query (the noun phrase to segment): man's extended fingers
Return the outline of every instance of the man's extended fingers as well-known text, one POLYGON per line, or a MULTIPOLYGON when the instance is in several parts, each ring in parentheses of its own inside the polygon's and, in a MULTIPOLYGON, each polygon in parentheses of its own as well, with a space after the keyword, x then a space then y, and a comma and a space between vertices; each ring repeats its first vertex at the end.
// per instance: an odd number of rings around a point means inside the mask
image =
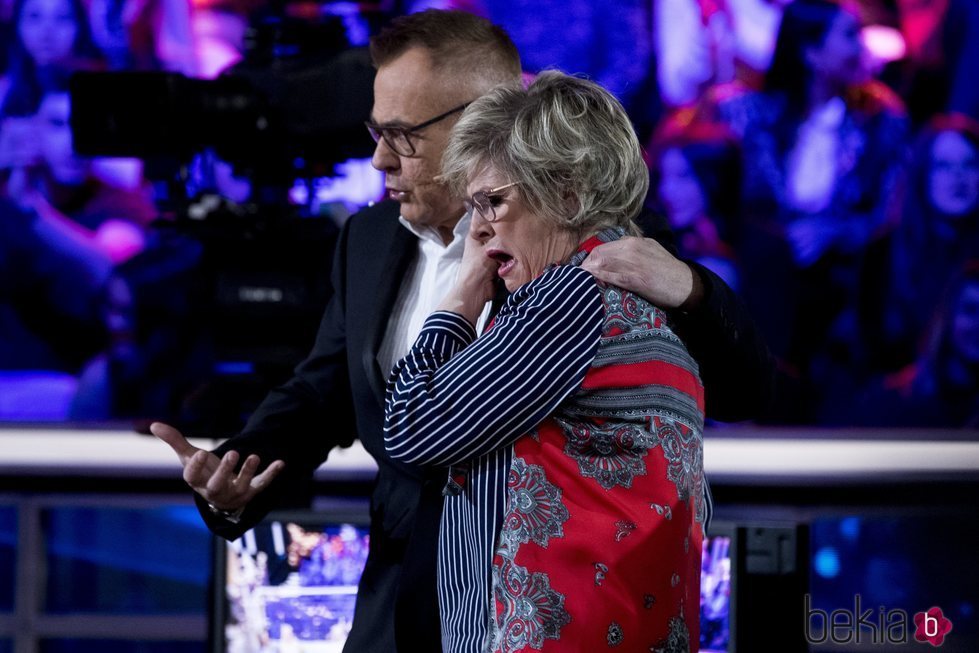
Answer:
POLYGON ((209 494, 216 496, 221 496, 227 493, 231 489, 234 478, 234 469, 240 457, 238 452, 234 450, 229 450, 221 459, 217 467, 206 484, 206 488, 209 494))
POLYGON ((189 458, 184 467, 184 479, 191 488, 198 492, 202 492, 206 486, 212 475, 208 469, 208 457, 213 455, 206 451, 202 450, 198 450, 194 455, 189 458))
POLYGON ((267 467, 263 472, 252 479, 250 485, 256 493, 266 488, 271 482, 285 467, 285 463, 281 460, 276 460, 267 467))
POLYGON ((260 464, 260 459, 257 455, 253 454, 247 457, 242 466, 235 480, 236 485, 242 487, 246 487, 250 484, 255 473, 260 464))
POLYGON ((180 458, 182 463, 186 465, 188 460, 197 453, 200 449, 190 444, 178 430, 162 422, 155 422, 150 425, 150 430, 153 435, 170 446, 177 454, 180 458))

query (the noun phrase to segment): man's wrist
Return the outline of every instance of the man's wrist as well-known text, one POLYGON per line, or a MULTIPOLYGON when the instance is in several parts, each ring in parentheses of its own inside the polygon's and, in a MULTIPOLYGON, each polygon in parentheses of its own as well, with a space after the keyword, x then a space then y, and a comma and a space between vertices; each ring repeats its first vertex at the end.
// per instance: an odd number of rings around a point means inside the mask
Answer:
POLYGON ((244 506, 233 510, 219 508, 212 503, 208 502, 207 504, 208 508, 213 515, 220 517, 230 522, 235 524, 239 523, 245 508, 244 506))
POLYGON ((706 293, 706 289, 703 279, 696 266, 686 264, 690 271, 692 279, 691 289, 686 299, 678 306, 679 310, 687 312, 691 312, 699 308, 703 304, 706 293))

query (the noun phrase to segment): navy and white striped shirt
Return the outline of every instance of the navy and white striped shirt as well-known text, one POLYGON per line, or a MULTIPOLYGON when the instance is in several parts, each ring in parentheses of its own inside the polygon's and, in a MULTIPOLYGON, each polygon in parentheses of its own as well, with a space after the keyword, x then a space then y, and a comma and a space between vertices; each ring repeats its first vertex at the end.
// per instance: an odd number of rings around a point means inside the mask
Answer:
POLYGON ((491 609, 490 579, 495 540, 503 513, 506 482, 514 441, 540 423, 579 388, 597 350, 604 314, 602 299, 594 277, 577 266, 560 266, 549 270, 511 295, 496 317, 493 328, 477 339, 472 325, 456 313, 438 312, 431 314, 410 353, 393 370, 386 403, 385 444, 391 457, 416 464, 445 465, 473 461, 463 493, 446 497, 439 554, 439 599, 442 612, 443 651, 481 651, 487 638, 491 609))

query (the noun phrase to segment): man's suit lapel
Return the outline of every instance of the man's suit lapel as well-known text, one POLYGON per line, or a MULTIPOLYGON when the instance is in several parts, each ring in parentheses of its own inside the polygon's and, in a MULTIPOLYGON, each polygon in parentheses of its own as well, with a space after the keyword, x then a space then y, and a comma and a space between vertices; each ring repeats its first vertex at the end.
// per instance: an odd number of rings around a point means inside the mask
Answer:
POLYGON ((380 269, 375 290, 377 294, 377 301, 371 303, 374 313, 368 317, 362 362, 372 389, 379 403, 383 408, 387 378, 387 371, 381 369, 377 361, 377 355, 384 337, 394 304, 409 266, 417 250, 417 238, 395 220, 394 228, 386 248, 382 244, 374 254, 380 257, 380 269))

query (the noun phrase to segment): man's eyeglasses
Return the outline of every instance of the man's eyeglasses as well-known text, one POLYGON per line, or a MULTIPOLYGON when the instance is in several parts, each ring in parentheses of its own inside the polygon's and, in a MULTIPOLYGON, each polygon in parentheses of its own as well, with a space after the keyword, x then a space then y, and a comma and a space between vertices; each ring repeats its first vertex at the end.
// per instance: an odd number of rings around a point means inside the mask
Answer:
POLYGON ((398 155, 409 157, 414 156, 416 152, 414 140, 414 133, 423 129, 467 108, 470 103, 465 103, 435 117, 413 126, 404 127, 398 126, 382 126, 370 121, 364 122, 372 138, 378 143, 382 138, 387 146, 398 155))
POLYGON ((468 204, 467 208, 476 211, 484 221, 494 223, 497 219, 495 208, 501 205, 504 198, 499 192, 519 184, 521 182, 512 182, 499 187, 483 191, 483 190, 473 193, 468 204))

